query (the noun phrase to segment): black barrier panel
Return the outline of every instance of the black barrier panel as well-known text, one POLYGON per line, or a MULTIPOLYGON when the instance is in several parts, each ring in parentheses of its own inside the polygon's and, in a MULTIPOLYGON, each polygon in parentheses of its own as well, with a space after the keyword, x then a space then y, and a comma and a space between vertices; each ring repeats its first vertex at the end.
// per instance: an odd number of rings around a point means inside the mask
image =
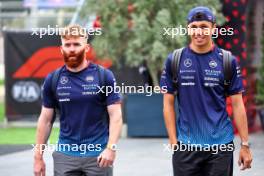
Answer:
POLYGON ((5 69, 6 97, 5 101, 6 105, 6 115, 9 121, 23 118, 27 118, 31 117, 36 118, 40 111, 41 100, 40 98, 41 90, 41 86, 44 78, 47 73, 45 73, 45 69, 49 66, 48 65, 52 64, 52 60, 61 59, 57 57, 56 58, 48 57, 49 54, 46 52, 50 51, 46 47, 51 47, 55 48, 60 45, 60 40, 59 36, 48 36, 48 35, 40 37, 36 35, 31 35, 31 32, 26 32, 4 31, 4 47, 5 69), (46 48, 47 50, 39 50, 43 48, 46 48), (42 57, 43 58, 38 58, 38 55, 42 57), (37 57, 32 57, 36 54, 37 57))

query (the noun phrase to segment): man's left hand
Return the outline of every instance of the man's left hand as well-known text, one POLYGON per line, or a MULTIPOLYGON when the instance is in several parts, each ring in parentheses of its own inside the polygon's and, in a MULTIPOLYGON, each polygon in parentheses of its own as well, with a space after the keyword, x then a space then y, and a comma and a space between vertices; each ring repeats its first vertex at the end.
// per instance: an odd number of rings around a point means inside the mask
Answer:
POLYGON ((99 157, 98 155, 97 162, 100 168, 101 167, 110 167, 112 166, 115 159, 116 152, 108 148, 106 148, 100 155, 99 157))
POLYGON ((251 168, 252 158, 251 152, 249 147, 243 146, 242 145, 240 150, 239 157, 238 163, 240 167, 242 163, 241 171, 242 170, 249 169, 251 168))

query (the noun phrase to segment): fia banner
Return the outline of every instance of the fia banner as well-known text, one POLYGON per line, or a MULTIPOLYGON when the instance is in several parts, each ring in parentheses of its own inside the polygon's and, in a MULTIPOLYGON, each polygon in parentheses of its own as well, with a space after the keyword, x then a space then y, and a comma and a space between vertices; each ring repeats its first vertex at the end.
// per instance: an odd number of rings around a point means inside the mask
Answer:
POLYGON ((63 60, 62 56, 60 52, 60 40, 59 36, 52 36, 46 35, 40 38, 36 35, 31 35, 31 32, 4 31, 4 49, 5 67, 6 97, 5 101, 6 105, 6 114, 8 121, 16 120, 21 118, 25 118, 32 117, 37 118, 37 116, 40 112, 41 102, 41 86, 45 77, 51 72, 57 68, 63 65, 63 60))
MULTIPOLYGON (((6 105, 6 116, 9 121, 24 119, 27 120, 35 120, 38 118, 41 108, 41 87, 45 78, 48 74, 64 64, 62 55, 60 49, 61 42, 59 36, 55 35, 43 35, 41 38, 36 35, 32 35, 32 32, 10 31, 4 31, 4 48, 5 70, 5 75, 6 97, 5 101, 6 105)), ((124 83, 127 85, 142 85, 143 83, 141 75, 137 72, 138 68, 133 67, 120 66, 122 68, 113 66, 111 59, 107 58, 101 59, 97 58, 95 52, 91 46, 89 50, 86 54, 87 59, 95 63, 111 69, 116 77, 118 83, 124 83)), ((90 43, 92 39, 88 41, 90 43)))

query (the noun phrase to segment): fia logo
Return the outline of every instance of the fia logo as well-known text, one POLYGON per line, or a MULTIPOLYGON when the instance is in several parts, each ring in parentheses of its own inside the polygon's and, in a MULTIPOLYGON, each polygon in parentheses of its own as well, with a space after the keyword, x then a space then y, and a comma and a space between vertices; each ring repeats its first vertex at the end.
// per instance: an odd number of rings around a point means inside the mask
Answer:
POLYGON ((217 66, 217 65, 216 61, 213 60, 209 62, 209 66, 212 68, 216 68, 217 66))
POLYGON ((40 96, 41 92, 40 86, 36 83, 32 81, 18 81, 17 83, 16 81, 12 87, 11 92, 12 96, 16 101, 21 103, 28 102, 34 102, 38 100, 40 96))
POLYGON ((68 83, 69 80, 68 79, 66 76, 62 76, 60 80, 61 85, 62 84, 64 84, 68 83))
POLYGON ((184 60, 184 66, 186 67, 190 67, 192 65, 192 61, 188 58, 184 60))

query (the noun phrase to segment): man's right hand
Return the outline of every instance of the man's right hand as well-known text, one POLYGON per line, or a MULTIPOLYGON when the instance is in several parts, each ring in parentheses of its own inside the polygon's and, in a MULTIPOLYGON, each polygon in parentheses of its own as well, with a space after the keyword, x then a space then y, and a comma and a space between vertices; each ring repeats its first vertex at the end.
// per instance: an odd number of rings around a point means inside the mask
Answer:
POLYGON ((172 138, 174 139, 169 139, 171 145, 174 145, 178 143, 176 142, 178 142, 176 138, 172 138))
POLYGON ((169 140, 170 142, 171 148, 174 152, 175 147, 177 144, 177 139, 175 138, 169 140))
POLYGON ((35 158, 34 161, 34 175, 37 176, 45 176, 45 174, 46 168, 45 163, 43 159, 44 158, 35 158))

